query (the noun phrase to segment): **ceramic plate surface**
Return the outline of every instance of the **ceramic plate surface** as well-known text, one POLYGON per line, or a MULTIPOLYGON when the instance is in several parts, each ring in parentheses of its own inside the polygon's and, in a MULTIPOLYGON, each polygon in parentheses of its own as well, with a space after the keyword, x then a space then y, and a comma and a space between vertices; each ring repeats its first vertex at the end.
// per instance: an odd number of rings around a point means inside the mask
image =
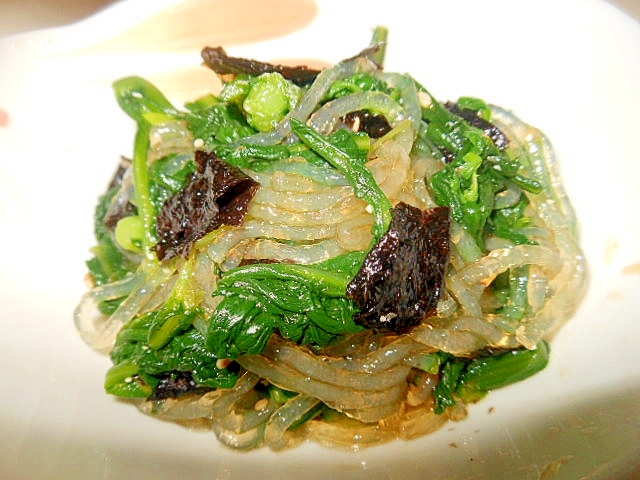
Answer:
POLYGON ((0 238, 2 261, 0 272, 0 479, 78 478, 197 479, 278 478, 527 479, 625 478, 640 474, 640 217, 638 136, 640 131, 640 25, 611 6, 596 0, 542 0, 535 2, 488 0, 362 2, 261 0, 250 3, 221 0, 122 1, 82 22, 67 27, 18 35, 0 40, 0 238), (134 127, 115 102, 110 84, 121 76, 136 74, 150 79, 178 105, 215 87, 215 77, 201 66, 201 46, 223 44, 229 54, 269 60, 294 59, 334 62, 352 55, 368 44, 373 26, 389 26, 386 70, 409 72, 442 101, 470 94, 507 108, 548 134, 558 154, 564 183, 580 220, 582 244, 591 268, 588 292, 575 317, 554 337, 549 368, 528 380, 492 393, 470 409, 467 421, 449 424, 435 434, 410 442, 397 442, 357 452, 332 451, 311 443, 279 454, 266 450, 236 453, 220 446, 212 433, 198 432, 151 418, 103 393, 102 381, 110 360, 93 352, 76 334, 71 314, 84 289, 85 261, 92 243, 92 213, 97 196, 104 190, 120 155, 131 153, 134 127))

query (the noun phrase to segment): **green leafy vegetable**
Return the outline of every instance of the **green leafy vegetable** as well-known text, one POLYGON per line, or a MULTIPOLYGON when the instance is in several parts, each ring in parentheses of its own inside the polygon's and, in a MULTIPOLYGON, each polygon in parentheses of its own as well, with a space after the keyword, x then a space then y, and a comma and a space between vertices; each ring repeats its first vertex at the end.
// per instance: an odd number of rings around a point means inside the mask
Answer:
POLYGON ((155 229, 155 223, 157 207, 153 202, 148 157, 150 142, 149 136, 151 127, 171 120, 175 120, 179 113, 160 91, 153 84, 142 78, 134 76, 124 78, 115 82, 113 86, 117 101, 121 107, 137 124, 137 131, 134 142, 133 163, 133 172, 135 191, 135 202, 143 231, 141 242, 141 247, 148 260, 152 261, 156 260, 153 248, 157 240, 155 229))
POLYGON ((140 217, 136 215, 124 217, 118 221, 115 230, 115 237, 118 244, 126 250, 138 253, 142 251, 142 245, 144 234, 144 225, 143 225, 140 217))
POLYGON ((521 349, 508 351, 499 355, 484 358, 480 357, 469 362, 464 373, 460 379, 456 392, 463 401, 470 402, 476 401, 484 396, 488 391, 503 387, 523 380, 544 369, 548 363, 549 357, 549 348, 546 342, 540 341, 534 350, 521 349))
POLYGON ((171 104, 161 91, 150 82, 138 76, 131 76, 119 80, 114 83, 113 87, 117 101, 123 111, 139 124, 156 125, 168 120, 176 118, 179 114, 178 110, 171 104))
POLYGON ((345 297, 346 286, 358 270, 364 258, 363 252, 352 252, 315 265, 281 264, 257 264, 239 267, 228 272, 222 277, 216 293, 225 297, 212 316, 208 325, 207 346, 218 358, 235 358, 244 353, 260 353, 272 334, 277 331, 283 337, 303 344, 326 345, 340 335, 356 332, 362 328, 354 322, 353 315, 358 311, 354 304, 345 297))
MULTIPOLYGON (((537 193, 541 191, 541 185, 535 180, 523 175, 523 166, 518 158, 513 158, 510 151, 501 149, 479 128, 472 125, 459 115, 450 111, 432 97, 429 107, 423 108, 423 115, 426 125, 422 135, 444 158, 453 157, 446 164, 445 168, 433 175, 429 181, 435 200, 439 205, 451 207, 452 217, 471 234, 481 249, 485 249, 485 236, 487 232, 500 236, 519 243, 531 243, 526 237, 518 231, 527 222, 522 215, 526 199, 521 201, 517 209, 510 211, 495 210, 495 195, 508 187, 510 181, 526 192, 537 193)), ((484 119, 490 116, 485 103, 480 100, 463 97, 462 107, 477 111, 484 119)))
POLYGON ((491 121, 491 115, 492 117, 491 109, 484 100, 474 97, 469 97, 463 96, 458 99, 457 104, 458 107, 463 110, 470 110, 476 112, 477 115, 484 120, 491 121))
POLYGON ((154 377, 150 376, 146 376, 140 370, 139 366, 129 360, 125 360, 111 367, 106 374, 104 384, 106 392, 120 397, 131 398, 146 398, 152 395, 154 387, 160 382, 154 377))
POLYGON ((154 205, 161 206, 170 197, 184 188, 189 178, 196 170, 193 152, 186 154, 172 154, 156 160, 149 166, 150 188, 150 192, 152 199, 154 205))
POLYGON ((517 204, 513 206, 494 210, 493 214, 488 220, 486 227, 486 231, 500 237, 505 238, 517 245, 522 244, 533 244, 537 243, 528 238, 521 230, 531 224, 532 219, 526 216, 524 212, 529 203, 529 201, 525 195, 521 195, 520 199, 517 204))
POLYGON ((370 91, 380 91, 388 93, 390 90, 386 83, 382 80, 367 72, 361 72, 353 75, 341 80, 334 82, 328 90, 323 101, 327 101, 359 92, 370 91))
MULTIPOLYGON (((523 318, 529 312, 530 308, 528 301, 528 288, 530 277, 530 265, 522 265, 508 270, 497 277, 491 285, 491 289, 499 301, 500 306, 496 311, 496 313, 505 317, 514 324, 523 318)), ((500 325, 504 328, 510 328, 506 325, 500 325)))
POLYGON ((466 359, 461 359, 445 354, 441 354, 446 358, 441 365, 440 372, 440 379, 434 390, 435 406, 435 413, 440 414, 444 412, 446 408, 454 406, 457 402, 454 397, 461 375, 466 363, 466 359))
POLYGON ((250 82, 249 89, 242 104, 248 123, 258 131, 265 132, 272 130, 279 121, 283 119, 286 114, 294 108, 300 97, 301 89, 292 82, 288 81, 280 74, 275 72, 262 74, 250 82))
POLYGON ((372 47, 376 47, 377 51, 371 57, 374 62, 382 69, 386 53, 386 46, 388 35, 388 30, 386 27, 378 25, 374 29, 370 44, 372 47))
POLYGON ((518 349, 492 355, 483 356, 473 359, 457 357, 441 352, 440 380, 435 389, 434 396, 436 402, 435 413, 440 414, 457 403, 457 398, 467 403, 478 401, 490 391, 521 381, 544 369, 548 363, 549 355, 549 348, 546 342, 542 341, 537 344, 536 349, 518 349))
POLYGON ((219 145, 231 143, 256 132, 247 122, 237 105, 233 103, 226 103, 213 95, 209 95, 186 105, 188 111, 185 116, 189 130, 191 131, 195 138, 200 139, 204 142, 204 149, 213 150, 219 145))
POLYGON ((261 171, 275 161, 287 159, 291 156, 292 148, 289 146, 277 144, 275 145, 242 145, 238 146, 232 145, 218 145, 214 147, 216 154, 230 164, 242 168, 250 168, 255 171, 261 171))
POLYGON ((292 118, 291 123, 294 133, 313 150, 342 173, 343 173, 353 187, 357 197, 362 198, 372 206, 374 218, 373 234, 376 241, 387 231, 391 220, 391 213, 392 207, 391 203, 374 179, 372 174, 365 165, 355 159, 342 149, 328 141, 325 137, 310 127, 297 120, 292 118))
POLYGON ((192 321, 200 312, 187 310, 180 304, 171 307, 165 306, 158 310, 143 315, 123 328, 110 355, 114 365, 106 375, 105 388, 107 392, 119 396, 148 398, 162 379, 173 372, 189 372, 198 385, 211 388, 228 388, 234 385, 237 378, 237 374, 224 368, 219 368, 216 364, 218 358, 206 348, 204 336, 192 326, 192 321))
POLYGON ((136 266, 134 262, 124 255, 121 250, 117 247, 112 233, 105 224, 105 217, 109 203, 117 193, 119 187, 113 187, 101 196, 96 207, 94 217, 94 234, 98 244, 91 249, 93 256, 87 263, 88 268, 96 285, 101 285, 113 282, 122 279, 134 270, 136 266))

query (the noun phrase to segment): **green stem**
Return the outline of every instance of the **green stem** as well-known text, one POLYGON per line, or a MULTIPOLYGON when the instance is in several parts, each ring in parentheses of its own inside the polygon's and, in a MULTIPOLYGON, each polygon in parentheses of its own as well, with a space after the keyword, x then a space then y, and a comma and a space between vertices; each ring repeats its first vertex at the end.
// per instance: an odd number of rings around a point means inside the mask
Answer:
POLYGON ((139 121, 134 146, 133 171, 136 197, 136 204, 138 212, 143 224, 144 230, 143 242, 142 247, 147 259, 152 260, 156 259, 155 253, 153 249, 156 243, 155 225, 156 212, 151 197, 148 162, 147 161, 149 146, 149 126, 145 123, 139 121))
POLYGON ((300 139, 304 143, 338 170, 344 174, 354 189, 356 196, 363 199, 369 203, 373 209, 374 223, 372 232, 377 242, 387 231, 392 217, 392 204, 376 182, 370 170, 363 164, 352 158, 342 150, 329 142, 323 135, 293 117, 290 124, 294 132, 300 139))
POLYGON ((386 53, 386 48, 388 33, 388 28, 381 26, 377 26, 374 30, 371 42, 371 46, 378 46, 378 51, 372 56, 372 60, 379 66, 382 67, 386 53))

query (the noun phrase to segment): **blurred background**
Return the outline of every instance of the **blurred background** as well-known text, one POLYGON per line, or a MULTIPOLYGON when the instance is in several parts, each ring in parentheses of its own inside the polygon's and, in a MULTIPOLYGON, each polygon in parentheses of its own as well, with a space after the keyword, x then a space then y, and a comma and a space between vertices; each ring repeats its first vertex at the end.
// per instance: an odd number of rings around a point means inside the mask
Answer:
POLYGON ((0 36, 4 36, 25 31, 59 26, 72 23, 94 13, 112 3, 116 3, 116 0, 0 0, 0 36))
MULTIPOLYGON (((25 31, 60 26, 75 22, 98 11, 108 5, 117 1, 127 1, 125 0, 0 0, 0 37, 25 31)), ((640 22, 640 0, 607 0, 632 16, 640 22)))

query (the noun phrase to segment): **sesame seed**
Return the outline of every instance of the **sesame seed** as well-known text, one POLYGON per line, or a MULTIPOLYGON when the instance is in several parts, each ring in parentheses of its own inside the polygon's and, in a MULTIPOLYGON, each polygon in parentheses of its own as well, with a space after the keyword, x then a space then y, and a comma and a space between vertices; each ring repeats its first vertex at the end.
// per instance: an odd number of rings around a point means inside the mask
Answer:
POLYGON ((223 369, 227 368, 232 361, 229 359, 218 359, 216 362, 216 367, 219 369, 223 369))
POLYGON ((257 411, 261 411, 265 410, 268 406, 269 401, 267 398, 263 398, 255 402, 254 406, 254 410, 257 411))

